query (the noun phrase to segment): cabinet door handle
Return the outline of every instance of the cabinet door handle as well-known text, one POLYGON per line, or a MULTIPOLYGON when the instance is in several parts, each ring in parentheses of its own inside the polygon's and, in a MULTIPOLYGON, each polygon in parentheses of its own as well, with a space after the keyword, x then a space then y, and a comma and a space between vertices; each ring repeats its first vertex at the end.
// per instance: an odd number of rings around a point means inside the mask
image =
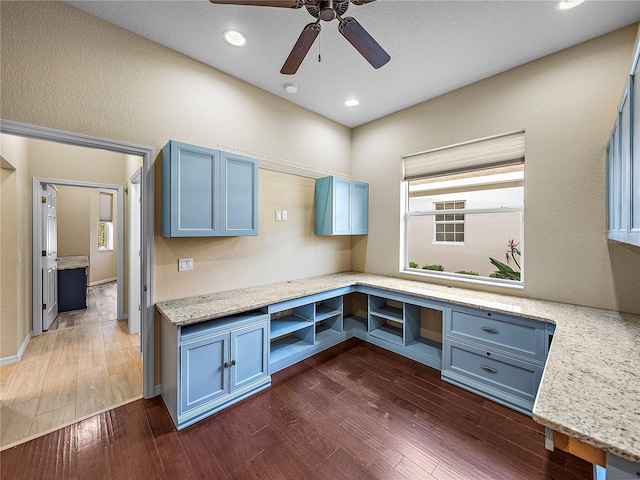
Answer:
POLYGON ((481 330, 487 333, 494 334, 498 334, 499 332, 498 330, 490 327, 483 326, 482 325, 481 330))
POLYGON ((498 373, 498 370, 491 367, 485 365, 481 365, 480 368, 489 373, 495 374, 498 373))
POLYGON ((223 365, 225 369, 228 368, 229 368, 229 363, 227 362, 226 361, 223 365))
POLYGON ((231 366, 235 366, 236 365, 236 361, 234 360, 231 361, 231 366))

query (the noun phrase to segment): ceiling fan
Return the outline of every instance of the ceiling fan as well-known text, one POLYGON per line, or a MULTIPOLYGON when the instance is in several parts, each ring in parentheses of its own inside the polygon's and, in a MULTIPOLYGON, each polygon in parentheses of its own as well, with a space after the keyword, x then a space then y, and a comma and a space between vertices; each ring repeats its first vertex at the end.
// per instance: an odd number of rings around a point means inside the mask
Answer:
POLYGON ((214 4, 224 4, 258 6, 262 6, 297 9, 303 7, 318 20, 305 26, 282 68, 280 73, 287 75, 295 74, 321 30, 320 20, 331 21, 335 19, 339 21, 338 30, 375 69, 379 68, 387 63, 390 59, 389 55, 353 17, 343 17, 350 4, 359 5, 370 3, 376 0, 208 0, 214 4))

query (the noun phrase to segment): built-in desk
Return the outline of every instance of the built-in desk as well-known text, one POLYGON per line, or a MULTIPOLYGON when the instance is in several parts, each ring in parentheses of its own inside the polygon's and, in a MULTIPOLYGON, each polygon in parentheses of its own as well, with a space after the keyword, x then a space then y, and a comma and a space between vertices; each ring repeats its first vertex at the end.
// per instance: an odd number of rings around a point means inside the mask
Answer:
POLYGON ((513 317, 550 323, 556 326, 532 412, 533 419, 549 428, 622 458, 640 464, 640 316, 618 312, 517 297, 480 292, 382 276, 348 272, 272 284, 158 303, 157 308, 168 325, 174 327, 183 326, 254 310, 269 311, 269 306, 325 292, 353 288, 371 288, 387 294, 407 295, 436 303, 485 310, 513 317))

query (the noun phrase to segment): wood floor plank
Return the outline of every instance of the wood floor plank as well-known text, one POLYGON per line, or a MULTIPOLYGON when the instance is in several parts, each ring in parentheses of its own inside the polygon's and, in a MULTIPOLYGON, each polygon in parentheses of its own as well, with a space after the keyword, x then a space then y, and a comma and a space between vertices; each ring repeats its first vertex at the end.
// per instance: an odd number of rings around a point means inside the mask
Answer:
POLYGON ((77 418, 76 413, 76 403, 74 402, 35 416, 30 431, 29 435, 35 435, 41 432, 47 431, 59 426, 70 422, 77 418))
POLYGON ((75 404, 77 397, 78 369, 77 361, 72 363, 61 365, 49 365, 39 398, 38 406, 36 415, 52 411, 71 404, 75 404))
POLYGON ((106 366, 100 366, 87 369, 82 369, 78 371, 76 406, 76 411, 77 417, 83 417, 92 413, 97 412, 117 403, 112 392, 110 379, 108 370, 106 366))
POLYGON ((211 479, 226 480, 228 477, 220 465, 217 459, 208 448, 206 442, 198 425, 194 425, 178 432, 178 436, 194 473, 195 478, 201 480, 207 480, 211 479))
POLYGON ((24 443, 19 445, 5 450, 0 454, 0 477, 3 480, 15 480, 19 472, 21 472, 21 460, 24 448, 24 443))
POLYGON ((7 405, 3 403, 0 407, 0 445, 8 445, 20 440, 30 435, 38 403, 38 398, 34 398, 25 402, 7 405))

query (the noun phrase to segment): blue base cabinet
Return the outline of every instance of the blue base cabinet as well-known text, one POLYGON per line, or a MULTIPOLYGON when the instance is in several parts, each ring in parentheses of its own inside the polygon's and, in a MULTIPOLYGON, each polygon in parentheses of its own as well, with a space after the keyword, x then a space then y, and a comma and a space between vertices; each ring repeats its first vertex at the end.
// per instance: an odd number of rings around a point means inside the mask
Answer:
POLYGON ((368 184, 334 176, 316 179, 315 196, 315 235, 366 235, 368 231, 368 184))
POLYGON ((162 397, 177 428, 181 429, 270 386, 269 363, 269 317, 265 312, 253 311, 241 314, 191 325, 175 327, 163 320, 161 329, 162 359, 162 397))
POLYGON ((555 326, 540 321, 454 305, 445 302, 417 297, 405 293, 360 285, 354 285, 268 305, 262 309, 176 328, 163 318, 161 330, 162 365, 162 397, 176 426, 180 429, 270 386, 270 375, 353 337, 363 340, 441 371, 442 379, 530 416, 540 382, 555 326))
POLYGON ((542 375, 550 342, 551 326, 539 321, 461 307, 451 307, 445 309, 444 326, 442 379, 528 415, 531 413, 542 375))
POLYGON ((210 149, 174 141, 170 141, 162 150, 162 236, 168 237, 233 236, 254 236, 258 234, 258 165, 255 159, 233 153, 210 149))

